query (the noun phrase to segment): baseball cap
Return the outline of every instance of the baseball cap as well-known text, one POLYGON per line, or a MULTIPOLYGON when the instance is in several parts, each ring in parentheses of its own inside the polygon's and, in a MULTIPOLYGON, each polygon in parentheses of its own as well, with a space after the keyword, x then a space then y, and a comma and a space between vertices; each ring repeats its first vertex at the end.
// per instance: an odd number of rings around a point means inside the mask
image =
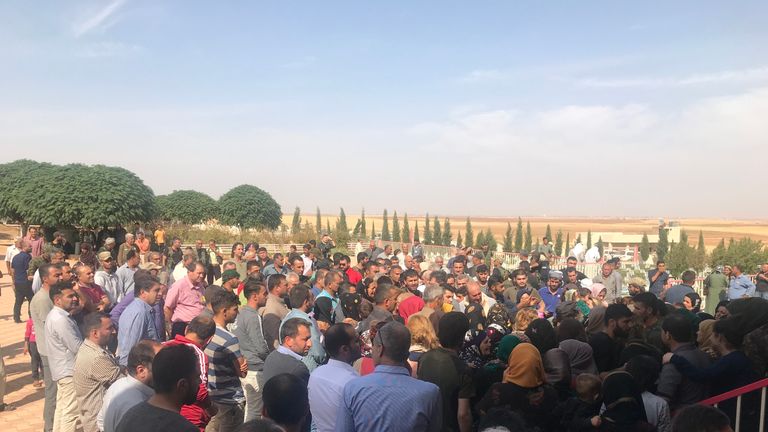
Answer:
POLYGON ((227 270, 222 273, 222 283, 225 283, 230 280, 239 278, 240 276, 237 270, 232 269, 228 270, 227 270))
POLYGON ((113 258, 112 257, 111 253, 107 251, 103 251, 98 253, 98 259, 101 261, 111 260, 113 258))

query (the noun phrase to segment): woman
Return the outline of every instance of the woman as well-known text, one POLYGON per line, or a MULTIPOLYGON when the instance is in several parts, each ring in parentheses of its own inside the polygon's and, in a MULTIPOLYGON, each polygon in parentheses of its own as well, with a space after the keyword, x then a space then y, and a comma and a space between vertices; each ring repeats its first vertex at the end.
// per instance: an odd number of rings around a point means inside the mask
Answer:
POLYGON ((655 389, 655 384, 659 376, 661 368, 661 363, 656 359, 650 356, 642 355, 633 357, 626 365, 626 370, 634 379, 640 389, 648 423, 656 427, 658 432, 671 432, 671 417, 668 402, 662 398, 652 393, 655 389))
POLYGON ((684 295, 683 302, 683 307, 687 310, 695 314, 699 313, 701 308, 701 298, 698 294, 694 292, 695 293, 688 293, 684 295))
POLYGON ((571 380, 570 362, 567 354, 558 348, 556 332, 548 320, 540 318, 531 322, 525 332, 531 342, 539 351, 543 359, 546 377, 548 383, 555 387, 560 401, 568 397, 571 380))
POLYGON ((488 363, 493 360, 494 354, 500 341, 505 333, 499 326, 493 325, 473 336, 471 332, 467 332, 465 339, 465 343, 458 356, 471 368, 475 370, 481 369, 488 363))
POLYGON ((86 242, 80 245, 80 251, 79 262, 92 268, 94 272, 98 269, 98 265, 99 263, 95 253, 93 253, 93 249, 91 244, 86 242))
POLYGON ((255 243, 248 243, 244 248, 244 253, 243 258, 246 262, 249 260, 256 259, 257 255, 257 246, 259 246, 255 243))
POLYGON ((513 349, 508 361, 508 365, 503 375, 502 383, 495 384, 491 387, 477 406, 478 410, 483 414, 487 413, 491 408, 497 407, 506 408, 516 412, 524 418, 528 427, 538 427, 543 431, 550 431, 555 430, 558 421, 550 414, 558 403, 557 393, 554 388, 546 383, 544 367, 540 353, 536 347, 528 343, 520 343, 513 349))
POLYGON ((576 302, 577 306, 582 313, 585 318, 589 317, 591 310, 594 306, 594 303, 591 297, 591 290, 586 288, 578 288, 578 297, 576 302))
POLYGON ((593 283, 591 287, 591 293, 592 293, 591 297, 594 305, 599 306, 607 307, 608 305, 605 299, 607 292, 607 288, 601 283, 593 283))
POLYGON ((362 295, 365 299, 369 301, 374 302, 374 297, 377 286, 377 282, 372 278, 365 278, 362 282, 363 288, 362 295))
POLYGON ((521 336, 517 334, 523 334, 528 327, 532 321, 538 318, 538 313, 533 309, 529 308, 525 308, 517 312, 515 316, 515 321, 513 327, 513 332, 519 337, 521 336))
POLYGON ((730 316, 730 311, 729 311, 727 306, 731 303, 727 300, 723 300, 718 303, 715 309, 715 319, 718 320, 726 318, 730 316))
POLYGON ((589 319, 587 321, 585 329, 588 337, 592 335, 603 331, 605 323, 604 322, 606 307, 602 306, 597 306, 591 310, 589 319))
POLYGON ((556 330, 557 339, 558 343, 570 339, 574 339, 579 341, 586 342, 586 335, 584 327, 579 320, 572 318, 567 318, 560 322, 555 330, 556 330))
POLYGON ((697 341, 699 349, 707 354, 714 361, 719 357, 716 351, 715 351, 711 337, 713 333, 716 320, 713 319, 709 320, 704 320, 699 323, 697 338, 697 341))
POLYGON ((599 431, 629 432, 652 431, 656 429, 647 422, 640 389, 632 376, 628 373, 623 371, 609 373, 603 382, 602 393, 605 410, 600 417, 599 431))
POLYGON ((412 315, 406 325, 411 334, 411 344, 409 352, 408 362, 411 368, 411 376, 416 377, 418 362, 422 354, 428 351, 439 347, 439 343, 433 327, 428 318, 422 315, 412 315))
POLYGON ((360 307, 362 300, 360 294, 350 292, 346 292, 339 295, 340 299, 340 304, 343 314, 344 318, 350 318, 359 323, 362 319, 360 313, 360 307))
POLYGON ((468 304, 465 310, 465 314, 469 320, 470 327, 468 332, 473 337, 480 333, 484 331, 486 326, 486 320, 483 314, 483 308, 481 304, 476 302, 472 302, 468 304))
POLYGON ((557 337, 554 329, 549 321, 543 318, 539 318, 532 321, 525 331, 525 334, 531 342, 539 351, 542 355, 551 349, 556 348, 557 346, 557 337))
POLYGON ((397 312, 407 325, 409 318, 423 309, 425 305, 424 301, 421 298, 410 293, 402 293, 398 298, 397 312))
POLYGON ((559 347, 562 350, 567 354, 571 370, 572 377, 575 377, 582 373, 595 374, 599 373, 593 356, 593 351, 591 347, 588 343, 574 339, 568 339, 560 342, 559 347))

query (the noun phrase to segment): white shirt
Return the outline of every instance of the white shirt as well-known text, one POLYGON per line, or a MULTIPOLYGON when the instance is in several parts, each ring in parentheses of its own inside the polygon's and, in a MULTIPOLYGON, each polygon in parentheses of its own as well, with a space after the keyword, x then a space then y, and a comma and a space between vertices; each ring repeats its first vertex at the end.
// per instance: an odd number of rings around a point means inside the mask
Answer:
POLYGON ((13 259, 17 254, 21 252, 15 245, 9 245, 6 252, 4 261, 8 263, 9 265, 11 264, 13 259))
POLYGON ((184 268, 183 261, 181 261, 175 266, 173 271, 172 274, 173 281, 177 281, 182 279, 187 276, 188 271, 187 270, 185 266, 184 268))
POLYGON ((42 284, 41 276, 40 275, 39 270, 40 269, 36 270, 34 276, 33 275, 32 289, 35 294, 41 288, 42 284))
POLYGON ((345 385, 349 380, 359 377, 352 366, 338 360, 330 359, 327 364, 319 367, 311 373, 308 384, 308 395, 312 418, 318 432, 331 432, 335 430, 337 412, 342 398, 345 385))
POLYGON ((138 404, 149 399, 154 394, 154 390, 133 377, 129 375, 115 381, 106 391, 103 398, 103 405, 97 416, 97 426, 101 431, 110 432, 114 431, 122 417, 129 409, 138 404))
POLYGON ((117 305, 121 296, 122 290, 119 279, 115 273, 110 273, 103 270, 97 270, 94 276, 94 280, 95 284, 99 285, 108 297, 112 305, 117 305))
POLYGON ((304 271, 302 275, 307 276, 312 272, 312 268, 313 262, 309 257, 305 255, 301 255, 301 257, 304 263, 304 271))

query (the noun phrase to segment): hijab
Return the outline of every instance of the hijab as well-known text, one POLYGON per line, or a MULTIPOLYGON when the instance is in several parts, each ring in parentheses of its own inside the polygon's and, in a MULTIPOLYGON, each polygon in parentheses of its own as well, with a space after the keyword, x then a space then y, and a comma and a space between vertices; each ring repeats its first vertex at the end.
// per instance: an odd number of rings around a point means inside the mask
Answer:
POLYGON ((568 354, 563 350, 559 348, 554 348, 549 350, 544 354, 543 361, 547 382, 553 384, 565 383, 570 384, 572 371, 570 365, 570 360, 568 354))
POLYGON ((572 318, 567 318, 560 321, 556 329, 557 337, 558 341, 562 341, 570 339, 575 339, 581 341, 586 341, 586 336, 584 327, 579 320, 572 318))
POLYGON ((511 335, 506 335, 500 340, 497 351, 497 355, 498 359, 506 364, 508 361, 513 349, 522 342, 517 336, 511 335))
POLYGON ((586 329, 586 333, 589 335, 601 332, 604 328, 604 320, 606 308, 602 306, 596 306, 591 310, 589 318, 587 322, 586 329))
POLYGON ((546 382, 542 358, 538 350, 534 345, 526 343, 520 343, 513 349, 508 361, 508 365, 504 372, 502 383, 511 383, 524 388, 535 388, 541 386, 546 382))
POLYGON ((407 322, 409 317, 414 314, 422 310, 425 305, 424 301, 419 297, 414 295, 407 298, 400 303, 397 308, 398 315, 404 319, 407 324, 407 322))
POLYGON ((743 336, 768 323, 768 300, 757 297, 733 300, 726 306, 731 315, 730 317, 736 325, 734 327, 740 331, 743 336))
POLYGON ((528 337, 533 345, 538 349, 542 355, 551 349, 557 347, 557 339, 555 331, 551 324, 548 320, 541 318, 533 320, 526 330, 525 333, 528 337))
POLYGON ((475 369, 483 367, 494 358, 494 354, 504 334, 500 328, 495 325, 491 325, 484 331, 482 331, 473 336, 468 331, 465 337, 465 344, 463 348, 459 353, 459 357, 470 367, 475 369), (487 356, 481 352, 480 346, 487 338, 490 343, 490 352, 487 356))
POLYGON ((692 306, 691 312, 696 313, 700 312, 701 302, 701 298, 697 293, 693 292, 694 293, 686 293, 685 296, 689 298, 691 303, 693 307, 692 306))
POLYGON ((495 325, 499 326, 504 330, 504 334, 508 333, 512 330, 513 326, 513 320, 507 308, 503 304, 497 303, 490 308, 486 321, 488 326, 495 325))
POLYGON ((588 343, 573 339, 567 339, 560 343, 559 348, 567 354, 571 369, 571 373, 573 376, 577 376, 582 373, 597 374, 598 372, 593 355, 593 351, 591 347, 588 343))
POLYGON ((98 267, 98 260, 96 256, 93 251, 92 245, 86 242, 81 244, 81 252, 79 258, 79 262, 91 266, 94 273, 98 267), (82 249, 86 249, 85 252, 82 252, 82 249))
POLYGON ((592 295, 593 300, 597 301, 601 301, 598 298, 599 294, 604 290, 608 290, 604 284, 600 283, 594 283, 590 288, 592 295))
POLYGON ((481 304, 476 302, 472 302, 465 308, 465 314, 469 320, 470 327, 469 331, 472 335, 476 335, 484 330, 486 326, 486 320, 483 314, 483 308, 481 304))
POLYGON ((360 294, 345 293, 340 296, 340 302, 343 313, 346 318, 350 318, 356 321, 361 321, 360 310, 360 306, 362 299, 360 294))
POLYGON ((647 420, 640 389, 633 377, 629 373, 622 371, 609 373, 603 381, 602 391, 603 401, 606 408, 603 414, 603 418, 617 426, 630 427, 636 426, 638 422, 646 422, 647 420))

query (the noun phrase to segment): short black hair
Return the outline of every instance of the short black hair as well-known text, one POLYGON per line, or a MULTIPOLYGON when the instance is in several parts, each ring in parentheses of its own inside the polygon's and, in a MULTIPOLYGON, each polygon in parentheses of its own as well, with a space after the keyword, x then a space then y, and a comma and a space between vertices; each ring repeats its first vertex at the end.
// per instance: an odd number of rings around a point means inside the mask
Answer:
POLYGON ((401 274, 401 280, 403 280, 403 281, 409 277, 414 277, 419 278, 419 273, 412 269, 409 269, 407 270, 401 274))
POLYGON ((41 279, 44 278, 48 277, 51 269, 51 268, 55 267, 52 264, 48 263, 43 263, 45 264, 40 265, 38 269, 39 273, 41 279))
POLYGON ((686 343, 691 341, 693 337, 693 321, 683 314, 678 312, 676 312, 665 317, 662 322, 662 330, 668 332, 675 341, 681 343, 686 343))
POLYGON ((60 281, 52 285, 49 289, 49 295, 52 302, 55 302, 55 298, 61 295, 63 291, 69 289, 73 289, 72 283, 68 281, 60 281))
POLYGON ((572 256, 568 256, 570 257, 567 257, 566 261, 574 260, 578 261, 576 257, 572 256))
POLYGON ((257 267, 261 268, 261 264, 259 260, 253 259, 246 262, 246 271, 249 272, 253 267, 257 267))
POLYGON ((216 314, 225 309, 231 308, 233 306, 239 305, 239 298, 234 293, 224 290, 223 292, 211 299, 212 309, 215 315, 216 314))
POLYGON ((632 297, 634 303, 641 303, 647 308, 651 309, 654 315, 661 315, 661 309, 664 305, 664 303, 656 297, 656 295, 650 292, 643 292, 639 293, 632 297))
POLYGON ((324 345, 325 349, 331 357, 336 357, 338 354, 341 347, 350 345, 356 336, 356 333, 351 325, 347 323, 338 323, 333 325, 325 332, 324 339, 324 345))
POLYGON ((179 380, 189 378, 199 374, 198 358, 194 350, 185 344, 164 346, 154 357, 152 362, 153 378, 153 386, 156 393, 161 394, 165 394, 172 393, 179 380))
POLYGON ((203 315, 199 315, 191 320, 186 329, 186 334, 192 333, 196 335, 203 341, 207 340, 213 336, 215 332, 216 327, 215 323, 212 318, 203 315))
POLYGON ((691 270, 685 270, 681 275, 682 282, 688 284, 692 284, 695 282, 696 276, 696 272, 695 272, 691 270))
POLYGON ((135 376, 137 372, 137 367, 140 366, 151 367, 155 354, 155 348, 160 344, 153 340, 144 339, 140 341, 130 349, 127 361, 127 369, 130 375, 135 376))
POLYGON ((307 286, 303 284, 299 284, 292 289, 289 295, 289 299, 290 305, 294 308, 299 308, 303 303, 311 298, 311 291, 307 286))
POLYGON ((126 261, 134 258, 138 256, 138 252, 135 249, 131 248, 126 252, 125 257, 126 261))
POLYGON ((488 266, 484 264, 479 264, 475 269, 475 273, 488 273, 489 271, 489 270, 488 266))
POLYGON ((435 270, 437 271, 433 271, 430 275, 430 278, 434 278, 437 284, 442 284, 447 282, 447 275, 444 271, 440 270, 435 270))
POLYGON ((247 302, 250 298, 254 295, 258 294, 265 289, 263 282, 252 279, 248 279, 244 285, 243 292, 245 298, 247 302))
POLYGON ((442 346, 449 349, 455 349, 460 348, 466 334, 470 327, 469 319, 462 312, 449 312, 440 318, 438 325, 438 338, 442 346))
POLYGON ((730 425, 730 420, 728 416, 717 408, 698 404, 694 404, 681 409, 674 418, 672 425, 672 432, 720 432, 730 425))
POLYGON ((382 304, 390 297, 392 289, 396 289, 395 285, 385 283, 381 283, 379 280, 379 283, 374 294, 374 298, 375 304, 382 304))
POLYGON ((714 333, 723 336, 732 347, 737 349, 741 347, 743 343, 744 333, 737 328, 735 320, 731 319, 722 319, 716 321, 713 328, 714 333))
POLYGON ((631 318, 633 315, 632 311, 624 304, 610 304, 606 309, 605 313, 604 322, 607 325, 611 319, 616 320, 623 318, 631 318))
POLYGON ((510 276, 513 280, 518 276, 523 275, 528 276, 528 274, 525 269, 520 268, 513 270, 510 276))
POLYGON ((283 282, 286 278, 286 276, 281 274, 274 274, 276 275, 271 275, 268 279, 268 288, 269 292, 271 292, 283 282))
POLYGON ((305 327, 309 329, 310 323, 302 318, 290 318, 282 324, 279 330, 280 334, 280 343, 282 343, 286 337, 294 338, 298 335, 298 331, 299 327, 305 327))
POLYGON ((647 391, 652 392, 654 390, 654 385, 659 376, 662 364, 656 359, 647 355, 637 355, 630 359, 626 366, 626 370, 635 380, 642 391, 647 391))
POLYGON ((95 312, 89 313, 83 318, 82 331, 83 329, 83 334, 86 338, 90 333, 90 332, 101 327, 102 323, 102 319, 106 318, 109 319, 109 315, 102 312, 95 312))
POLYGON ((142 291, 149 291, 156 285, 161 283, 158 277, 152 275, 149 271, 140 269, 135 272, 133 276, 134 282, 134 295, 137 299, 139 297, 142 291))
POLYGON ((281 425, 299 425, 304 421, 309 411, 309 406, 307 384, 302 379, 295 375, 286 373, 276 375, 268 380, 264 385, 263 392, 263 405, 266 416, 281 425))
POLYGON ((371 260, 371 261, 366 262, 364 266, 364 270, 366 271, 370 270, 370 268, 375 266, 377 267, 380 265, 375 261, 371 260))
POLYGON ((364 261, 367 256, 366 252, 359 252, 356 256, 358 263, 364 261))

